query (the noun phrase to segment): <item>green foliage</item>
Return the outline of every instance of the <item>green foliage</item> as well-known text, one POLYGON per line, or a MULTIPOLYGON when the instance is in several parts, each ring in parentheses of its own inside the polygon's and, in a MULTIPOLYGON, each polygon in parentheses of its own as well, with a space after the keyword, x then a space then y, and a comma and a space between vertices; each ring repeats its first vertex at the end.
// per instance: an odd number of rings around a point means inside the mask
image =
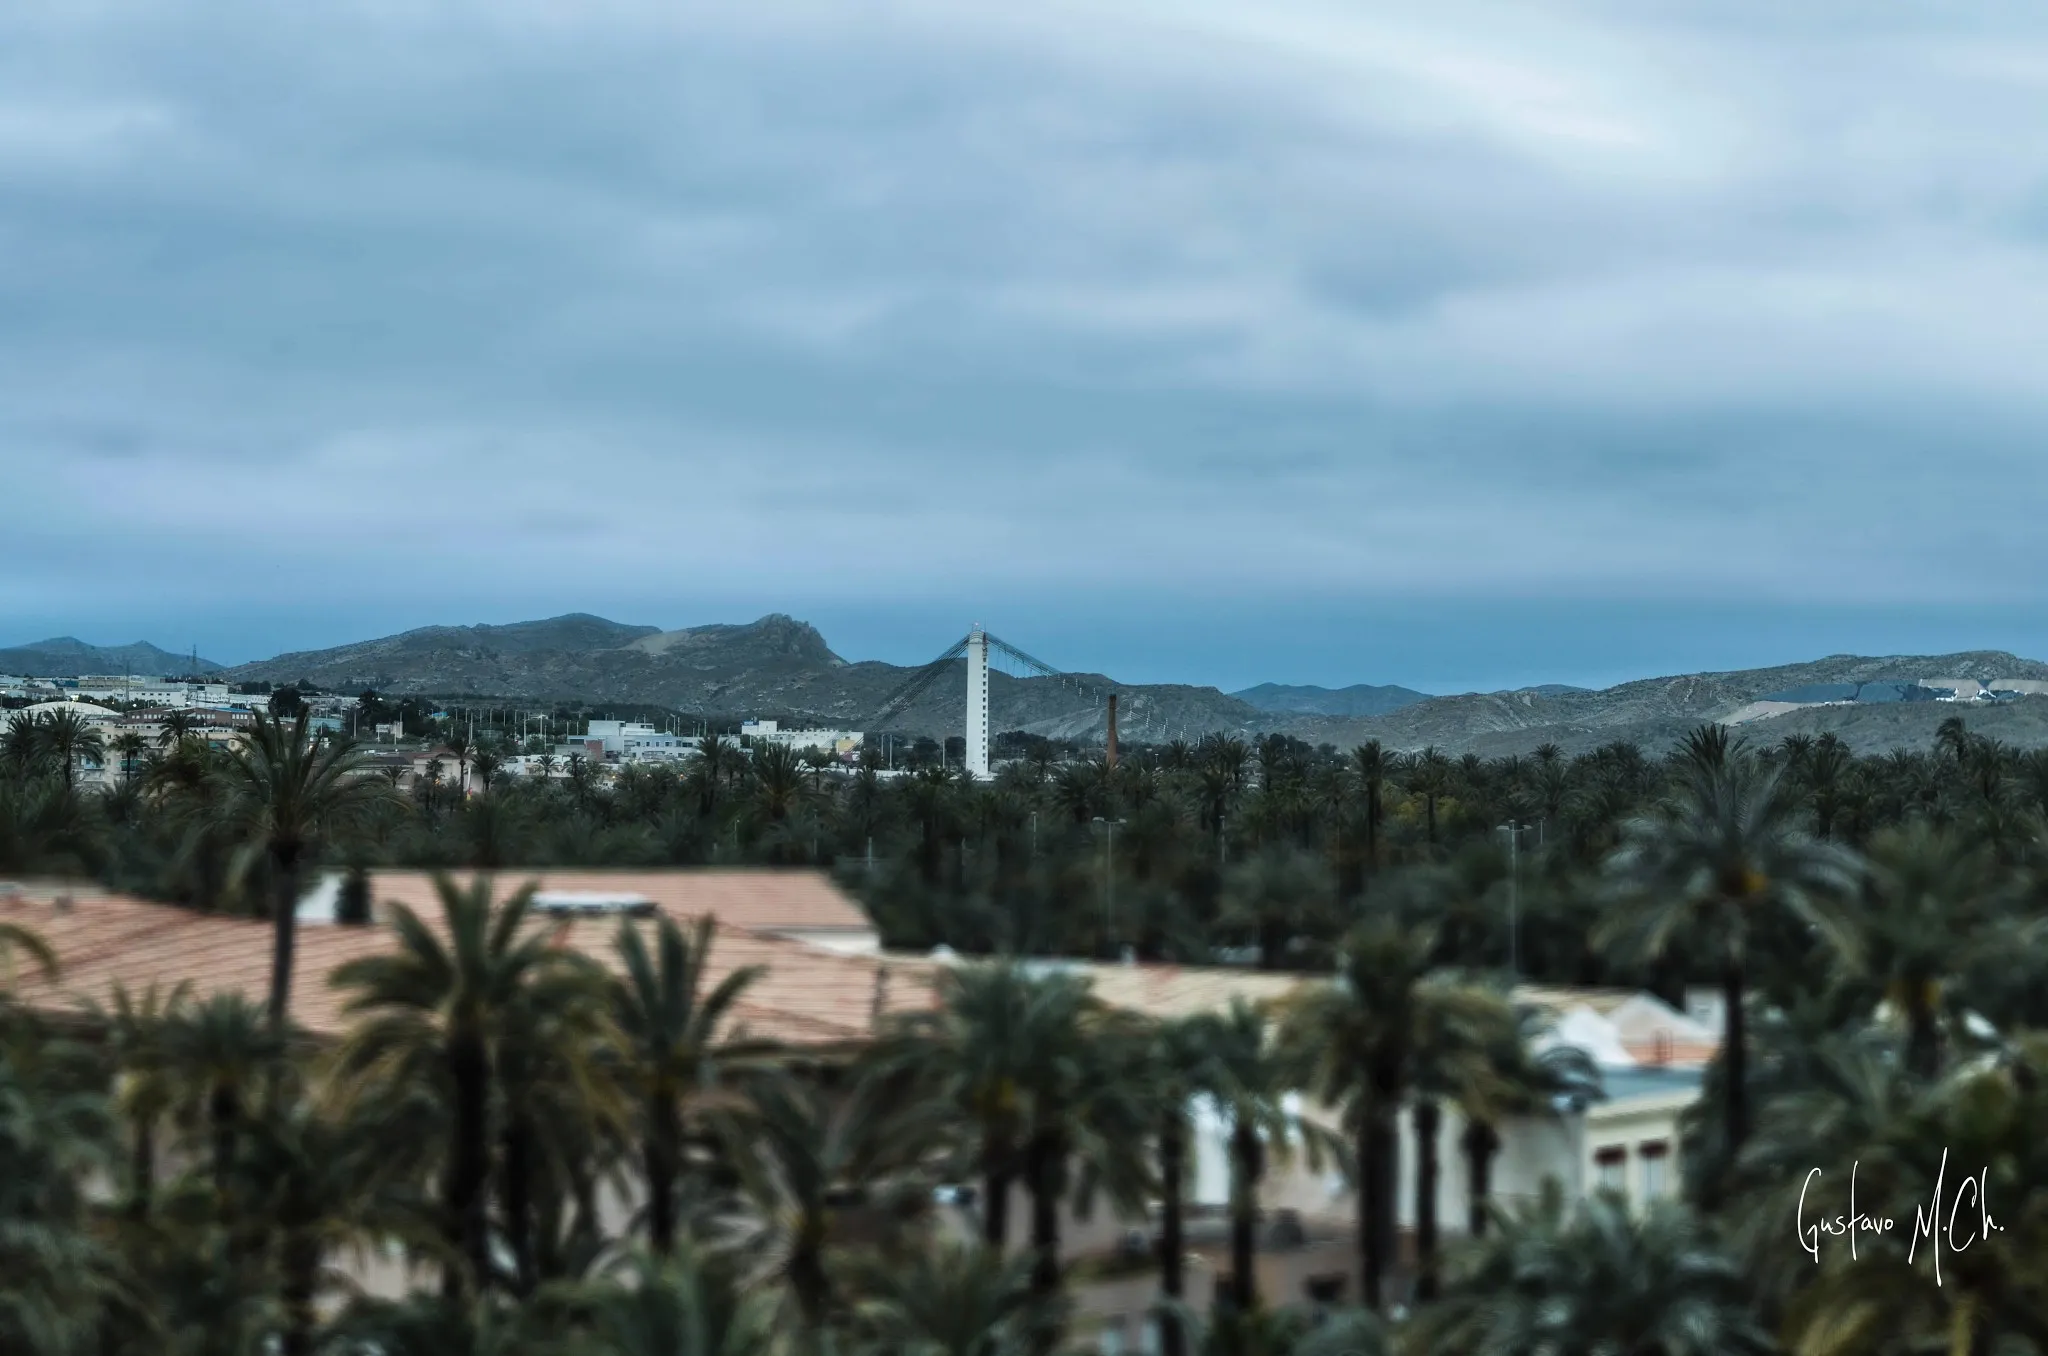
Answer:
MULTIPOLYGON (((121 990, 59 1031, 10 1004, 54 958, 9 915, 0 929, 0 1351, 101 1356, 439 1352, 998 1356, 1059 1350, 1084 1278, 1060 1233, 1068 1210, 1167 1211, 1189 1179, 1189 1107, 1207 1096, 1224 1112, 1237 1257, 1254 1255, 1259 1184, 1288 1151, 1329 1157, 1358 1181, 1363 1292, 1389 1314, 1309 1315, 1246 1285, 1206 1319, 1177 1298, 1179 1248, 1158 1257, 1167 1352, 1278 1356, 1435 1352, 1517 1354, 2048 1352, 2048 1169, 2037 1132, 2047 1121, 2047 763, 1946 726, 1936 753, 1860 758, 1827 737, 1761 749, 1706 728, 1661 760, 1630 746, 1492 760, 1221 738, 1125 753, 1116 769, 1048 741, 1010 741, 1020 760, 978 785, 929 755, 846 769, 713 736, 682 766, 519 773, 491 734, 452 746, 440 779, 401 795, 345 744, 271 718, 233 752, 177 721, 157 748, 115 747, 22 721, 0 741, 0 872, 83 872, 195 908, 281 915, 315 866, 472 866, 768 864, 830 868, 867 900, 890 945, 1005 955, 938 971, 933 1011, 882 1018, 862 1049, 785 1050, 744 1030, 754 973, 712 968, 713 930, 628 922, 601 959, 555 949, 522 896, 445 884, 432 917, 396 912, 391 950, 342 968, 356 1026, 336 1048, 317 1051, 246 996, 121 990), (1439 1250, 1429 1179, 1454 1154, 1482 1187, 1510 1122, 1598 1092, 1598 1070, 1545 1035, 1502 971, 1514 953, 1527 981, 1724 990, 1735 1020, 1686 1128, 1687 1197, 1636 1215, 1603 1198, 1480 1213, 1439 1250), (1080 975, 1021 957, 1117 956, 1261 965, 1317 976, 1277 1011, 1238 1008, 1155 1025, 1107 1007, 1080 975), (1936 1186, 1978 1175, 2002 1229, 1931 1266, 1904 1258, 1905 1234, 1805 1259, 1791 1225, 1807 1170, 1827 1169, 1811 1207, 1830 1210, 1857 1162, 1859 1206, 1909 1222, 1936 1186), (1396 1266, 1394 1143, 1403 1122, 1417 1138, 1415 1267, 1396 1266), (1297 1087, 1341 1112, 1341 1144, 1286 1113, 1297 1087), (339 1270, 377 1273, 385 1299, 348 1295, 339 1270), (81 774, 112 752, 124 767, 105 787, 81 774), (1496 825, 1524 824, 1514 859, 1496 825), (1466 1131, 1436 1144, 1453 1108, 1466 1131)), ((417 723, 425 708, 364 700, 364 710, 417 723)))

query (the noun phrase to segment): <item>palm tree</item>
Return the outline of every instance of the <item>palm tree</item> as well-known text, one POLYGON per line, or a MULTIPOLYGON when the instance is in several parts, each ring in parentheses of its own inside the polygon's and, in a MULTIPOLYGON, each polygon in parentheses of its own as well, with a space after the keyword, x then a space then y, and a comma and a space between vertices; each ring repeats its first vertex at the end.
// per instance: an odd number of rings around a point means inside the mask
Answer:
POLYGON ((1493 1054, 1520 1039, 1516 1012, 1504 996, 1481 986, 1463 986, 1453 979, 1435 975, 1423 982, 1415 1012, 1415 1030, 1411 1049, 1413 1100, 1410 1117, 1416 1147, 1415 1202, 1417 1276, 1416 1299, 1425 1303, 1437 1298, 1439 1279, 1438 1190, 1441 1177, 1441 1129, 1443 1104, 1448 1101, 1483 1119, 1489 1107, 1509 1090, 1496 1088, 1493 1054))
POLYGON ((33 714, 24 713, 12 716, 7 724, 4 739, 0 739, 0 761, 15 780, 26 781, 43 775, 49 765, 49 752, 39 734, 39 723, 33 714))
POLYGON ((899 1132, 897 1118, 878 1084, 861 1080, 845 1092, 820 1086, 816 1080, 773 1076, 752 1079, 751 1110, 744 1120, 749 1136, 737 1163, 758 1223, 741 1250, 751 1258, 753 1278, 784 1288, 791 1302, 792 1329, 808 1341, 822 1336, 841 1304, 831 1253, 859 1213, 874 1221, 901 1217, 929 1198, 929 1186, 901 1174, 906 1156, 914 1157, 920 1146, 899 1132))
MULTIPOLYGON (((2048 1179, 2048 1154, 2037 1128, 2048 1111, 2048 1040, 2034 1034, 2012 1042, 1999 1060, 1968 1067, 1939 1084, 1910 1086, 1881 1060, 1842 1062, 1851 1080, 1830 1091, 1826 1147, 1846 1147, 1859 1169, 1854 1184, 1856 1209, 1867 1217, 1897 1221, 1891 1234, 1861 1232, 1853 1255, 1846 1240, 1819 1234, 1814 1221, 1847 1211, 1848 1173, 1827 1173, 1814 1187, 1799 1217, 1802 1245, 1818 1255, 1806 1269, 1808 1286, 1787 1305, 1786 1334, 1795 1350, 1829 1356, 1875 1350, 1942 1350, 1974 1356, 2039 1347, 2048 1337, 2048 1287, 2039 1261, 2048 1249, 2048 1203, 2040 1183, 2048 1179)), ((1787 1121, 1778 1123, 1793 1147, 1801 1131, 1787 1121)), ((1824 1110, 1815 1100, 1801 1109, 1824 1110)))
POLYGON ((308 1356, 313 1351, 325 1259, 344 1248, 403 1233, 412 1220, 390 1156, 383 1152, 378 1128, 292 1098, 252 1123, 242 1168, 251 1214, 274 1229, 282 1356, 308 1356))
POLYGON ((1015 960, 945 970, 937 978, 939 1005, 934 1012, 898 1015, 874 1052, 874 1077, 900 1080, 931 1113, 953 1116, 955 1141, 981 1179, 984 1239, 992 1248, 1005 1246, 1010 1190, 1021 1181, 1030 1197, 1035 1286, 1045 1295, 1059 1286, 1059 1209, 1069 1190, 1104 1183, 1127 1204, 1138 1198, 1146 1177, 1140 1148, 1150 1130, 1138 1076, 1142 1035, 1093 995, 1087 978, 1070 973, 1033 974, 1015 960))
POLYGON ((305 712, 289 723, 261 715, 221 772, 227 793, 222 813, 251 843, 260 845, 268 861, 273 887, 274 945, 269 1007, 272 1023, 282 1029, 287 1017, 295 949, 295 927, 304 864, 321 842, 356 830, 387 797, 382 783, 365 774, 363 756, 348 742, 313 740, 305 712))
POLYGON ((1424 800, 1426 840, 1430 853, 1434 855, 1438 842, 1438 812, 1440 801, 1450 794, 1452 787, 1451 777, 1452 765, 1448 757, 1432 746, 1409 758, 1406 764, 1406 790, 1424 800))
POLYGON ((225 1221, 235 1216, 236 1168, 241 1143, 259 1080, 274 1072, 285 1051, 284 1035, 244 993, 221 990, 196 1003, 183 1004, 165 1017, 161 1038, 164 1069, 179 1088, 190 1118, 203 1128, 210 1147, 212 1177, 219 1215, 225 1221))
POLYGON ((1514 1030, 1494 1030, 1497 1041, 1485 1052, 1490 1065, 1485 1096, 1463 1107, 1466 1123, 1459 1142, 1466 1164, 1468 1209, 1467 1234, 1475 1239, 1486 1234, 1493 1214, 1491 1197, 1492 1163, 1502 1147, 1497 1118, 1512 1114, 1529 1114, 1550 1107, 1561 1097, 1581 1106, 1604 1095, 1599 1068, 1583 1048, 1549 1039, 1555 1023, 1548 1011, 1534 1004, 1516 1004, 1514 1030))
POLYGON ((1026 1040, 1020 1087, 1026 1117, 1021 1171, 1031 1204, 1031 1240, 1036 1259, 1032 1280, 1039 1297, 1049 1300, 1061 1285, 1061 1206, 1071 1197, 1085 1207, 1098 1188, 1106 1188, 1119 1208, 1129 1210, 1146 1198, 1145 1135, 1152 1129, 1140 1089, 1129 1071, 1139 1064, 1144 1044, 1142 1025, 1129 1015, 1111 1010, 1092 995, 1087 981, 1057 974, 1046 979, 1034 1017, 1022 1034, 1026 1040))
POLYGON ((200 728, 199 718, 195 712, 182 708, 173 708, 162 716, 157 742, 160 748, 167 749, 175 748, 200 728))
POLYGON ((770 1043, 748 1039, 732 1027, 736 1007, 763 972, 759 966, 737 967, 705 991, 715 926, 709 918, 698 921, 688 933, 664 914, 656 925, 652 953, 640 928, 622 923, 616 943, 625 971, 614 987, 613 1016, 623 1041, 638 1110, 642 1168, 648 1192, 648 1227, 653 1250, 663 1257, 674 1252, 676 1223, 675 1194, 686 1129, 702 1115, 733 1107, 740 1099, 739 1080, 763 1067, 775 1052, 770 1043))
POLYGON ((1405 929, 1383 916, 1359 925, 1340 945, 1337 979, 1296 993, 1284 1007, 1283 1040, 1300 1083, 1329 1106, 1342 1107, 1347 1127, 1355 1138, 1358 1180, 1357 1225, 1361 1265, 1361 1290, 1366 1306, 1377 1311, 1382 1303, 1382 1279, 1393 1234, 1395 1122, 1403 1092, 1414 992, 1426 971, 1435 940, 1425 929, 1405 929))
POLYGON ((1293 949, 1300 943, 1335 931, 1335 886, 1327 866, 1320 858, 1285 845, 1274 845, 1229 868, 1224 877, 1221 922, 1244 928, 1256 935, 1262 969, 1283 969, 1293 949))
POLYGON ((503 761, 502 757, 494 752, 480 748, 474 754, 471 763, 482 794, 488 795, 503 761))
POLYGON ((1518 1356, 1522 1353, 1625 1353, 1629 1356, 1736 1356, 1773 1350, 1745 1295, 1740 1271, 1684 1206, 1666 1199, 1636 1215, 1621 1197, 1601 1193, 1569 1209, 1556 1182, 1549 1181, 1540 1199, 1501 1223, 1501 1229, 1462 1258, 1440 1303, 1421 1310, 1410 1333, 1419 1350, 1467 1356, 1518 1356))
POLYGON ((1363 1294, 1367 1308, 1380 1309, 1383 1278, 1394 1237, 1397 1138, 1395 1122, 1404 1101, 1417 1084, 1417 1052, 1449 1030, 1486 1033, 1500 1030, 1501 998, 1487 988, 1429 972, 1437 940, 1431 928, 1405 926, 1392 917, 1376 916, 1360 924, 1341 942, 1335 980, 1298 991, 1283 1005, 1281 1048, 1291 1073, 1305 1090, 1343 1112, 1346 1128, 1354 1137, 1359 1185, 1357 1222, 1363 1294))
POLYGON ((1995 878, 1988 852, 1950 832, 1919 821, 1882 835, 1872 842, 1866 886, 1868 909, 1860 929, 1867 975, 1907 1032, 1906 1066, 1922 1078, 1934 1078, 1941 1067, 1940 1019, 1944 1003, 1944 980, 1966 973, 1992 949, 2010 942, 1991 927, 1990 903, 1995 878))
POLYGON ((40 711, 33 722, 35 738, 63 774, 63 788, 70 792, 78 783, 78 768, 85 762, 98 762, 106 757, 106 735, 100 734, 100 727, 74 711, 40 711))
POLYGON ((544 934, 526 927, 535 887, 531 882, 498 906, 488 877, 479 876, 466 889, 442 875, 434 881, 442 913, 437 930, 401 904, 394 909, 395 951, 348 961, 332 977, 336 987, 353 991, 346 1011, 362 1018, 339 1053, 339 1067, 345 1076, 435 1088, 452 1110, 447 1131, 444 1225, 452 1251, 467 1265, 467 1276, 450 1267, 445 1282, 451 1293, 484 1283, 490 1275, 486 1213, 490 1182, 491 1106, 499 1079, 501 1050, 534 1008, 558 1008, 594 991, 590 961, 552 946, 544 934))
POLYGON ((1838 845, 1818 841, 1805 831, 1796 795, 1780 769, 1738 752, 1720 764, 1694 770, 1656 813, 1631 822, 1606 866, 1619 887, 1617 904, 1600 938, 1629 958, 1659 958, 1682 936, 1702 939, 1720 973, 1726 1024, 1721 1057, 1726 1075, 1724 1114, 1729 1151, 1738 1151, 1749 1127, 1745 1014, 1751 934, 1782 914, 1812 930, 1845 959, 1855 956, 1855 943, 1834 904, 1856 879, 1858 859, 1838 845))
POLYGON ((34 931, 23 925, 0 920, 0 1006, 8 1000, 17 973, 16 952, 24 954, 37 966, 46 979, 55 979, 59 972, 59 960, 54 950, 34 931))
POLYGON ((808 778, 801 755, 788 744, 771 743, 755 749, 750 766, 753 774, 748 791, 747 812, 759 828, 779 824, 805 813, 816 790, 808 778))
POLYGON ((182 1017, 190 996, 190 982, 178 984, 166 994, 153 981, 138 999, 118 981, 109 1006, 92 1005, 92 1015, 101 1029, 118 1078, 116 1104, 130 1126, 129 1210, 132 1218, 146 1218, 153 1198, 157 1155, 156 1132, 161 1119, 174 1108, 178 1094, 170 1057, 171 1024, 182 1017))
POLYGON ((853 1327, 864 1356, 1032 1356, 1041 1349, 1039 1335, 1047 1320, 1030 1287, 1030 1259, 1004 1256, 1001 1252, 971 1243, 935 1242, 898 1258, 867 1260, 855 1279, 862 1296, 854 1306, 853 1327))
POLYGON ((624 1137, 631 1119, 630 1096, 620 1079, 609 989, 597 967, 579 959, 566 962, 543 982, 528 985, 521 999, 506 1009, 496 1045, 494 1077, 500 1091, 498 1201, 511 1261, 511 1283, 516 1295, 529 1296, 540 1283, 542 1266, 560 1259, 541 1255, 563 1194, 575 1195, 577 1207, 588 1214, 591 1175, 610 1157, 610 1147, 624 1137))
POLYGON ((85 1356, 99 1351, 99 1326, 119 1297, 117 1261, 95 1235, 87 1183, 110 1167, 111 1119, 99 1090, 80 1077, 71 1051, 58 1042, 16 1028, 0 1041, 0 1350, 47 1356, 85 1356))
POLYGON ((66 789, 74 789, 77 770, 86 761, 98 762, 106 756, 106 740, 96 723, 69 709, 44 710, 36 717, 33 728, 36 738, 59 766, 66 789))
POLYGON ((1160 1287, 1164 1302, 1160 1328, 1162 1356, 1186 1356, 1186 1333, 1178 1308, 1184 1299, 1186 1251, 1184 1220, 1184 1198, 1189 1167, 1191 1105, 1208 1087, 1211 1053, 1209 1040, 1212 1023, 1205 1013, 1190 1017, 1163 1020, 1151 1027, 1141 1075, 1144 1099, 1151 1105, 1158 1124, 1155 1134, 1158 1184, 1161 1202, 1160 1287))
POLYGON ((1352 763, 1365 793, 1363 821, 1366 834, 1366 861, 1369 869, 1376 869, 1381 863, 1381 842, 1385 816, 1385 789, 1388 778, 1396 771, 1398 756, 1390 754, 1376 738, 1361 744, 1352 751, 1352 763))
MULTIPOLYGON (((1310 1130, 1287 1114, 1286 1099, 1293 1089, 1287 1068, 1275 1055, 1271 1029, 1263 1012, 1236 996, 1225 1011, 1197 1018, 1196 1037, 1206 1049, 1207 1059, 1202 1070, 1202 1091, 1215 1103, 1229 1129, 1232 1308, 1246 1314, 1259 1307, 1255 1260, 1260 1190, 1270 1157, 1288 1158, 1296 1133, 1310 1130)), ((1320 1163, 1321 1142, 1313 1137, 1306 1142, 1312 1161, 1320 1163)))
POLYGON ((141 769, 143 760, 148 750, 148 743, 137 731, 127 730, 116 734, 108 743, 109 749, 120 759, 122 775, 124 785, 132 784, 141 769))
POLYGON ((666 1259, 640 1255, 629 1258, 623 1272, 624 1284, 607 1286, 597 1294, 588 1328, 596 1349, 608 1356, 782 1356, 784 1345, 775 1322, 773 1295, 745 1287, 724 1259, 692 1248, 666 1259))

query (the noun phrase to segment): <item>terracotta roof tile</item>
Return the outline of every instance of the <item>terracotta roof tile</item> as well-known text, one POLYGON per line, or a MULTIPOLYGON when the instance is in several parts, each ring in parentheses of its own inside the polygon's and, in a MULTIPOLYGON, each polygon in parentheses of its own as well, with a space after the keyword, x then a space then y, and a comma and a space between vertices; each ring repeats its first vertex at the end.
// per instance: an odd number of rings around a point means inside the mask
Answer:
MULTIPOLYGON (((676 918, 716 917, 722 924, 746 929, 874 931, 874 926, 860 907, 822 872, 806 870, 697 868, 647 871, 543 868, 505 870, 498 873, 499 889, 507 893, 532 881, 543 891, 592 892, 642 895, 676 918)), ((373 871, 371 895, 376 906, 402 902, 418 912, 433 912, 437 907, 432 873, 415 871, 373 871)), ((454 872, 455 879, 466 884, 472 873, 454 872)))
POLYGON ((1235 997, 1254 1003, 1278 1000, 1321 977, 1224 967, 1189 967, 1165 965, 1101 965, 1084 966, 1093 983, 1094 992, 1107 1003, 1159 1018, 1173 1018, 1227 1009, 1235 997))
MULTIPOLYGON (((46 893, 0 898, 0 920, 26 925, 52 946, 64 967, 53 984, 17 958, 16 995, 36 1007, 61 1011, 108 998, 118 980, 132 991, 189 981, 197 994, 236 990, 259 1000, 268 992, 272 935, 268 922, 206 915, 114 894, 78 893, 62 911, 46 893)), ((720 922, 705 979, 712 986, 741 966, 760 965, 765 972, 747 991, 738 1013, 752 1035, 809 1045, 861 1039, 871 1028, 879 983, 885 1012, 924 1010, 934 1001, 927 965, 881 957, 843 954, 720 922)), ((294 1022, 316 1035, 332 1037, 347 1029, 346 996, 328 982, 334 969, 348 960, 385 951, 393 944, 388 928, 301 925, 291 1007, 294 1022)), ((548 924, 563 943, 615 968, 616 919, 578 919, 548 924)))

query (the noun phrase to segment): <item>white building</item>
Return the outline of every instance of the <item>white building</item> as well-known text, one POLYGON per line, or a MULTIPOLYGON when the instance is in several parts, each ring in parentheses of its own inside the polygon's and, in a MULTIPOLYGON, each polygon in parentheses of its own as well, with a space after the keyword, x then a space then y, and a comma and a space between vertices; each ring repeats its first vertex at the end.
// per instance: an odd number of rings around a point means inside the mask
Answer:
POLYGON ((79 699, 104 702, 134 703, 169 708, 187 708, 203 704, 225 702, 230 695, 227 684, 204 684, 177 682, 161 676, 122 675, 86 675, 70 680, 62 680, 66 693, 79 699))
POLYGON ((584 736, 571 738, 565 748, 588 756, 592 745, 596 745, 607 760, 626 761, 649 761, 659 757, 679 757, 696 747, 696 741, 692 738, 664 731, 648 723, 605 720, 591 720, 584 736))
POLYGON ((846 758, 858 753, 863 744, 863 733, 843 730, 809 729, 782 730, 776 720, 747 720, 740 726, 741 739, 759 744, 775 744, 798 750, 821 749, 837 757, 846 758))

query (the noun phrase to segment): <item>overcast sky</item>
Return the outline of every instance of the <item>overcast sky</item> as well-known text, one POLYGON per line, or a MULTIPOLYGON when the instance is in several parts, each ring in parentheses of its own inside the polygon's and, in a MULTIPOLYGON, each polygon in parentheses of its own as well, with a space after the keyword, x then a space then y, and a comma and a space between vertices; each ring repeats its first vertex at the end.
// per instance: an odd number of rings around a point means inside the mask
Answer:
POLYGON ((102 643, 143 638, 233 661, 435 623, 503 622, 578 609, 669 628, 784 611, 816 622, 844 655, 921 662, 977 621, 1056 664, 1131 680, 1401 682, 1436 690, 1620 678, 1817 656, 1995 646, 2045 655, 2042 524, 2048 473, 2048 9, 2031 4, 1743 0, 1377 4, 1352 0, 700 5, 668 1, 321 4, 69 0, 0 11, 0 645, 66 632, 102 643))

